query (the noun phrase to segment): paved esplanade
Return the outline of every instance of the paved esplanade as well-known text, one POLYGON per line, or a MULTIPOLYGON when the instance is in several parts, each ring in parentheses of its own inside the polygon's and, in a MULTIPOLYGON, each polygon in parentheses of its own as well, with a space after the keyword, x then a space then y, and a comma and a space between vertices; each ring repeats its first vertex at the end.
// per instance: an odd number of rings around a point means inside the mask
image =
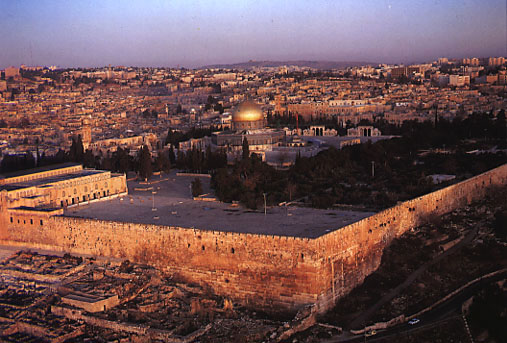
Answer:
MULTIPOLYGON (((321 210, 308 208, 290 207, 269 207, 265 217, 263 207, 255 211, 246 209, 240 206, 235 207, 225 203, 215 202, 193 201, 190 192, 190 183, 195 177, 183 176, 177 176, 172 171, 171 174, 152 178, 151 184, 142 184, 132 181, 128 183, 129 195, 106 202, 96 203, 70 208, 65 211, 65 215, 105 220, 173 226, 211 230, 274 235, 305 237, 311 238, 319 236, 371 215, 373 212, 342 211, 336 210, 321 210), (153 199, 152 192, 156 192, 153 199)), ((205 191, 209 191, 209 178, 201 178, 205 191)))

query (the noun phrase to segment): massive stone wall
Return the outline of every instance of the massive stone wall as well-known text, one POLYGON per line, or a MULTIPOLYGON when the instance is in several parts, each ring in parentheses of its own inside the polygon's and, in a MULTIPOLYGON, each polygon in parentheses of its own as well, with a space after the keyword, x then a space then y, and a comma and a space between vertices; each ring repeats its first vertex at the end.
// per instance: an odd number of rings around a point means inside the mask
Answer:
POLYGON ((13 228, 1 234, 0 241, 78 253, 126 258, 136 262, 147 263, 162 267, 188 281, 209 285, 216 293, 229 296, 246 304, 261 308, 296 308, 301 304, 315 303, 322 285, 318 276, 320 266, 315 264, 316 256, 312 240, 300 238, 232 233, 213 231, 205 231, 181 228, 55 216, 46 220, 43 226, 38 225, 32 226, 28 218, 23 218, 18 215, 13 218, 13 228))
POLYGON ((404 202, 335 231, 315 239, 316 248, 319 253, 322 267, 320 272, 326 286, 322 290, 318 297, 319 310, 324 311, 333 306, 336 300, 363 282, 364 278, 377 269, 381 260, 383 249, 395 238, 400 236, 406 231, 427 221, 430 216, 441 215, 468 204, 474 200, 482 198, 490 186, 507 184, 507 164, 458 183, 420 197, 404 202))
POLYGON ((383 250, 391 241, 409 229, 418 225, 430 215, 448 212, 484 195, 488 186, 507 183, 507 164, 481 175, 418 198, 408 201, 330 233, 315 239, 235 233, 97 220, 59 216, 51 216, 43 219, 43 226, 39 220, 30 221, 33 213, 19 211, 15 213, 4 211, 4 216, 13 216, 12 220, 1 217, 0 243, 26 245, 78 253, 124 258, 161 267, 188 281, 207 285, 216 293, 229 297, 246 305, 267 310, 296 310, 303 305, 317 304, 320 311, 324 311, 333 305, 336 300, 362 282, 366 276, 378 268, 383 250))

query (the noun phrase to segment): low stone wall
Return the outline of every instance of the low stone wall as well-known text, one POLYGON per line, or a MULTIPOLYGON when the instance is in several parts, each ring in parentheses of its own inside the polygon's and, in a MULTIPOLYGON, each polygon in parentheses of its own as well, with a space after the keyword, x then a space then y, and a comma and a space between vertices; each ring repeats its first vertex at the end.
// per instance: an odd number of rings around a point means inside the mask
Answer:
POLYGON ((193 173, 189 173, 180 172, 176 173, 177 176, 181 176, 196 177, 200 177, 211 178, 211 175, 209 174, 193 173))
POLYGON ((125 332, 127 333, 171 343, 185 343, 194 341, 198 337, 204 334, 211 328, 211 324, 187 335, 187 336, 180 337, 173 335, 171 331, 150 328, 150 327, 139 324, 134 324, 111 321, 83 314, 80 310, 75 310, 59 306, 51 306, 51 313, 58 316, 62 316, 72 320, 85 322, 90 325, 107 329, 117 332, 125 332))

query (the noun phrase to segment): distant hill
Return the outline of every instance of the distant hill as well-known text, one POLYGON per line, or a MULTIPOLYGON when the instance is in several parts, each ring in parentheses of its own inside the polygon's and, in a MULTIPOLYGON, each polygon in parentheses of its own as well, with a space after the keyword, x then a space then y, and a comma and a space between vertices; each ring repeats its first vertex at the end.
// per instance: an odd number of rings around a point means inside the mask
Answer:
POLYGON ((244 62, 232 64, 219 64, 203 66, 202 68, 215 69, 219 68, 226 69, 250 69, 256 67, 273 67, 288 66, 309 67, 317 69, 343 69, 349 67, 359 66, 366 65, 376 65, 379 63, 347 61, 349 62, 319 61, 247 61, 249 62, 244 62))

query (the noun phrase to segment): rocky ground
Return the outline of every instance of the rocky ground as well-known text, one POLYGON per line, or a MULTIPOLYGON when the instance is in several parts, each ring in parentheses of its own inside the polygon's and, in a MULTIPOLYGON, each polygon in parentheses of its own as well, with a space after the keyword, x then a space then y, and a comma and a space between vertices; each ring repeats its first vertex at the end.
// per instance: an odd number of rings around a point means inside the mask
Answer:
POLYGON ((284 322, 237 306, 227 299, 216 296, 201 287, 180 282, 152 267, 124 262, 108 262, 66 255, 61 257, 22 251, 14 254, 0 265, 0 342, 9 342, 189 342, 193 341, 210 342, 259 342, 273 334, 284 322), (78 306, 71 306, 61 300, 70 293, 86 296, 119 296, 119 305, 94 313, 83 312, 78 306), (82 318, 65 317, 55 313, 55 308, 66 309, 79 314, 82 318))

